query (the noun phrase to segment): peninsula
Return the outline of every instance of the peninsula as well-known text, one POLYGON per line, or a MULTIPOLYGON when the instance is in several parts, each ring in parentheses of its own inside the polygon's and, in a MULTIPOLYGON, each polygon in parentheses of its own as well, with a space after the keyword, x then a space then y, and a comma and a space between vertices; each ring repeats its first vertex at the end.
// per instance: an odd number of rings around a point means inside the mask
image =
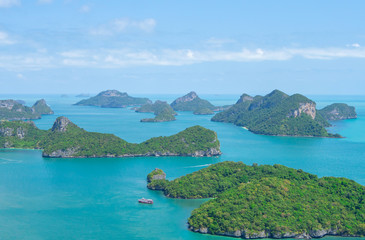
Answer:
POLYGON ((336 115, 336 119, 343 119, 352 116, 356 116, 354 108, 342 105, 339 111, 333 105, 328 111, 327 108, 317 111, 315 102, 300 94, 295 94, 290 96, 278 90, 274 90, 269 94, 265 96, 258 96, 252 97, 244 93, 237 102, 230 108, 215 115, 211 121, 234 123, 233 124, 247 128, 250 131, 257 134, 281 136, 297 136, 320 137, 341 137, 340 135, 328 133, 325 127, 331 126, 327 121, 332 118, 328 116, 336 115), (334 108, 337 110, 333 111, 334 108), (347 109, 342 111, 342 109, 347 109))
POLYGON ((52 114, 54 113, 50 107, 49 107, 44 99, 39 100, 31 107, 26 106, 22 104, 19 100, 15 101, 15 100, 10 99, 8 100, 0 100, 0 120, 24 120, 37 119, 41 118, 41 115, 47 115, 52 114))
POLYGON ((73 123, 66 117, 58 117, 50 130, 41 130, 37 128, 33 122, 11 121, 4 121, 0 122, 0 148, 9 148, 42 149, 44 157, 69 158, 109 157, 160 156, 213 156, 221 154, 219 141, 215 132, 200 126, 194 126, 169 137, 155 137, 139 144, 130 143, 112 134, 106 134, 86 131, 73 123))
POLYGON ((154 118, 150 118, 142 119, 141 122, 161 122, 172 121, 176 120, 175 117, 177 114, 171 107, 167 102, 157 100, 154 104, 148 103, 140 107, 135 110, 137 112, 145 112, 154 113, 155 117, 154 118))
POLYGON ((147 98, 138 98, 129 96, 127 93, 123 92, 123 93, 116 90, 106 90, 93 97, 79 101, 74 105, 89 106, 97 106, 107 108, 124 108, 122 107, 141 105, 148 103, 153 103, 147 98))
POLYGON ((327 177, 319 178, 315 175, 280 165, 256 165, 248 166, 241 162, 221 162, 171 181, 165 180, 166 174, 160 169, 156 169, 148 175, 148 188, 163 191, 166 196, 174 198, 215 198, 206 202, 192 212, 188 221, 189 229, 196 232, 250 239, 261 238, 319 238, 327 235, 346 236, 365 236, 365 206, 363 202, 365 195, 365 187, 351 180, 345 178, 327 177))

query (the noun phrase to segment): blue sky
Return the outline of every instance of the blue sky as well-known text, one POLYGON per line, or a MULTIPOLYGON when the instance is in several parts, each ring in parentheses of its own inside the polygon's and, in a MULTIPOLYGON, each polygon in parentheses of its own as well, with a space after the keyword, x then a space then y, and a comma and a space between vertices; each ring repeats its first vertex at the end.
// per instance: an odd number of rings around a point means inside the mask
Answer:
POLYGON ((365 26, 364 1, 215 1, 132 1, 36 0, 0 0, 0 93, 95 93, 107 89, 116 89, 133 93, 183 93, 194 90, 200 93, 239 93, 263 94, 277 88, 289 93, 318 94, 365 94, 365 26))

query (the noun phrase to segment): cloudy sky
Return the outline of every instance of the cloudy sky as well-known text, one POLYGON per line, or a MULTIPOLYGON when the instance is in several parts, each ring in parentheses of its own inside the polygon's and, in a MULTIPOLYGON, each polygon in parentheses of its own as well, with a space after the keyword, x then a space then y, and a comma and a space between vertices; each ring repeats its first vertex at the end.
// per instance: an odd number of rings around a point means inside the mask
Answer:
POLYGON ((289 93, 320 94, 365 94, 365 1, 291 1, 274 1, 270 0, 240 1, 162 1, 110 0, 106 1, 62 0, 0 0, 0 93, 95 93, 107 89, 116 89, 133 93, 184 93, 193 89, 199 93, 236 94, 242 93, 263 94, 276 88, 289 93))

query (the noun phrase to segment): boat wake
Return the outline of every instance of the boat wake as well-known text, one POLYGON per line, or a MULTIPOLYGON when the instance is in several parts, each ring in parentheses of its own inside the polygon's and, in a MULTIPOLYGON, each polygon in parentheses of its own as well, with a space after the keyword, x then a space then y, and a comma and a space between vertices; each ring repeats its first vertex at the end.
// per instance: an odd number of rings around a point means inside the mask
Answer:
POLYGON ((204 167, 212 165, 213 164, 202 164, 204 165, 199 165, 184 167, 185 168, 193 168, 204 167))
POLYGON ((19 163, 23 161, 20 160, 16 160, 4 158, 0 158, 0 164, 16 163, 19 163))

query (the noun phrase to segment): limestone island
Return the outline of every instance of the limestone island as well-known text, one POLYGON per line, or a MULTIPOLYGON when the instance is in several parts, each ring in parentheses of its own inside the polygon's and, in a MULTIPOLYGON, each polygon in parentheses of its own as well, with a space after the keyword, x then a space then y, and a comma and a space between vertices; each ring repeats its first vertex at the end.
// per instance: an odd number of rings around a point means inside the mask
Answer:
POLYGON ((0 121, 0 148, 43 149, 43 157, 60 158, 80 158, 103 157, 125 157, 148 156, 191 156, 196 157, 221 155, 220 144, 216 132, 200 126, 196 126, 190 127, 174 135, 166 137, 155 137, 138 144, 128 142, 112 134, 106 134, 86 131, 73 123, 67 117, 58 117, 50 130, 45 130, 38 129, 33 122, 13 121, 0 121))
POLYGON ((356 119, 357 117, 356 110, 355 112, 355 107, 342 103, 334 103, 320 110, 318 110, 318 112, 322 117, 328 121, 342 120, 349 119, 356 119))
POLYGON ((319 178, 315 175, 280 165, 256 165, 248 166, 241 162, 231 162, 227 161, 215 164, 195 172, 171 181, 166 180, 166 174, 160 169, 156 169, 148 175, 148 188, 154 190, 162 190, 165 196, 172 198, 194 199, 203 198, 214 198, 204 203, 198 208, 193 210, 188 220, 189 230, 205 234, 220 235, 247 239, 266 238, 319 238, 327 235, 349 237, 365 237, 365 187, 349 179, 334 177, 325 177, 319 178))
POLYGON ((331 126, 328 120, 346 119, 356 117, 356 113, 354 107, 350 107, 345 104, 333 104, 321 110, 317 110, 315 102, 300 94, 295 94, 290 96, 278 90, 275 90, 265 96, 258 96, 252 97, 244 93, 237 102, 230 108, 215 115, 211 120, 218 122, 226 122, 247 128, 250 131, 257 134, 281 136, 295 136, 318 137, 342 137, 338 134, 327 133, 326 127, 331 126))
POLYGON ((148 103, 143 105, 135 110, 137 112, 142 112, 146 113, 146 112, 150 113, 154 113, 155 117, 153 118, 149 118, 141 119, 141 122, 161 122, 172 121, 176 120, 175 115, 177 115, 177 114, 171 107, 167 102, 157 100, 155 103, 148 103))
POLYGON ((194 91, 191 92, 183 96, 178 98, 170 104, 174 111, 191 111, 196 115, 210 115, 214 114, 214 111, 221 111, 227 109, 232 106, 227 106, 219 107, 215 106, 208 101, 200 98, 194 91))
POLYGON ((40 119, 42 114, 43 115, 47 115, 54 114, 54 113, 50 107, 49 107, 44 99, 39 100, 31 107, 25 106, 22 101, 21 103, 19 100, 15 101, 15 100, 10 99, 8 100, 0 100, 0 120, 23 120, 40 119))
POLYGON ((153 103, 147 98, 138 98, 129 96, 126 92, 120 92, 116 90, 108 90, 101 92, 97 95, 88 99, 85 99, 80 101, 73 105, 90 106, 97 106, 105 108, 123 108, 129 106, 133 106, 142 105, 148 103, 153 103))

